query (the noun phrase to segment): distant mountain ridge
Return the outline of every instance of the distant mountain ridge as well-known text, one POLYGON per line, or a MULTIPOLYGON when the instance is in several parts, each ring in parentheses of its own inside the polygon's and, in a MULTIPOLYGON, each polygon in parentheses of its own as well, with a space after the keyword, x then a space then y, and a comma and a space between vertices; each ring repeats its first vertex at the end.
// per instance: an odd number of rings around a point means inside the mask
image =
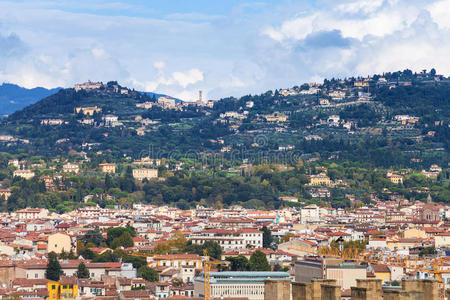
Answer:
POLYGON ((42 87, 38 87, 30 89, 24 88, 15 84, 3 83, 0 87, 0 117, 11 114, 16 111, 22 109, 31 104, 33 104, 42 99, 58 92, 62 88, 47 89, 42 87))

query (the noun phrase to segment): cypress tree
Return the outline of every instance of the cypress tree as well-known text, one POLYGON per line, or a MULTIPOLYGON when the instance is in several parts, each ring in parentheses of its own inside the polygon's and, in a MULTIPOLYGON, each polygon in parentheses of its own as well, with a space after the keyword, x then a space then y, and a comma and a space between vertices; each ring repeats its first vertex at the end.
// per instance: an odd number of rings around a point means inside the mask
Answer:
POLYGON ((81 278, 88 278, 90 277, 90 273, 89 270, 83 262, 81 262, 78 266, 77 272, 76 273, 76 277, 81 278))
POLYGON ((49 259, 46 270, 45 275, 46 278, 53 281, 59 281, 61 275, 65 274, 62 270, 61 266, 58 261, 57 254, 53 252, 49 252, 49 259))

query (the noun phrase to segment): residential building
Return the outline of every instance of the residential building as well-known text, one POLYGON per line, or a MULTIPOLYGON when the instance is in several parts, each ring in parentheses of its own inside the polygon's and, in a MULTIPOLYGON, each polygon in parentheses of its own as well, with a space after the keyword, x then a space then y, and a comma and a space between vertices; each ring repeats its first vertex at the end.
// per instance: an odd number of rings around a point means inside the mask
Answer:
POLYGON ((8 200, 8 199, 11 195, 12 191, 9 189, 0 189, 0 198, 3 197, 4 197, 4 200, 8 200))
POLYGON ((48 217, 48 210, 39 208, 27 208, 23 209, 20 209, 12 214, 20 220, 40 219, 44 219, 48 217))
POLYGON ((338 285, 343 289, 350 289, 351 286, 356 286, 356 279, 367 279, 367 273, 366 266, 353 262, 346 262, 341 259, 327 258, 320 259, 312 258, 306 258, 303 260, 297 261, 294 268, 295 274, 295 282, 301 282, 308 283, 315 279, 332 279, 336 280, 338 285))
POLYGON ((29 170, 25 169, 27 170, 16 170, 13 172, 13 176, 16 177, 20 177, 25 179, 28 180, 34 177, 35 175, 35 173, 33 171, 29 170))
POLYGON ((48 253, 53 252, 59 254, 63 252, 68 252, 72 249, 72 245, 70 236, 66 234, 62 233, 55 233, 48 236, 48 242, 47 251, 48 253))
POLYGON ((77 107, 76 106, 75 111, 78 115, 80 112, 84 115, 93 116, 95 112, 96 113, 100 113, 102 110, 102 109, 96 106, 92 106, 94 107, 77 107))
POLYGON ((332 184, 332 182, 328 176, 324 173, 321 173, 317 175, 310 175, 309 178, 310 182, 309 185, 314 186, 331 186, 332 184))
POLYGON ((403 182, 403 176, 394 173, 388 172, 387 174, 387 178, 393 183, 396 184, 402 184, 403 182))
POLYGON ((47 284, 47 288, 49 296, 47 299, 52 300, 67 299, 71 299, 75 300, 78 296, 78 280, 76 277, 72 277, 62 276, 59 282, 53 281, 49 281, 47 284))
POLYGON ((246 228, 236 230, 222 229, 211 229, 205 230, 200 233, 190 235, 188 239, 192 241, 193 244, 202 244, 207 241, 212 241, 216 242, 220 245, 222 249, 226 251, 239 249, 243 249, 247 247, 247 245, 257 248, 262 248, 262 232, 258 230, 254 229, 246 228))
POLYGON ((286 122, 288 119, 289 118, 285 115, 281 113, 272 113, 274 114, 265 115, 264 117, 267 122, 286 122))
POLYGON ((132 173, 134 178, 141 181, 144 179, 148 179, 157 178, 158 176, 158 170, 156 169, 138 168, 140 169, 133 169, 132 173))
POLYGON ((154 255, 153 259, 158 267, 171 267, 175 268, 180 269, 184 267, 194 267, 197 269, 203 268, 202 257, 196 254, 168 254, 166 255, 154 255))
POLYGON ((175 108, 176 104, 176 100, 172 98, 168 97, 159 97, 158 100, 158 104, 159 104, 164 108, 175 108))
POLYGON ((78 165, 76 164, 71 163, 67 163, 63 165, 63 172, 68 173, 78 174, 80 170, 78 165))
POLYGON ((116 165, 112 163, 103 163, 99 165, 101 172, 105 173, 114 174, 116 170, 116 165))

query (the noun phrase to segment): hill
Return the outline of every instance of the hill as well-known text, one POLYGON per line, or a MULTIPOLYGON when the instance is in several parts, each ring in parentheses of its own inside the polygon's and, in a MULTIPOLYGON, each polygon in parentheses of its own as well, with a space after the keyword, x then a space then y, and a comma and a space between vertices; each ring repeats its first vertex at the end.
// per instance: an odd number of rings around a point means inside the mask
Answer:
POLYGON ((416 74, 407 70, 362 78, 330 79, 320 83, 308 84, 237 98, 232 97, 200 104, 180 102, 170 98, 161 99, 120 86, 117 82, 89 83, 62 90, 14 113, 0 122, 0 181, 3 188, 11 188, 12 194, 0 209, 5 210, 28 207, 46 207, 61 212, 84 206, 87 196, 102 207, 137 203, 166 204, 187 208, 197 206, 228 207, 238 204, 246 208, 275 208, 285 205, 299 206, 317 204, 322 206, 345 207, 368 204, 373 201, 395 199, 426 200, 429 194, 437 201, 448 203, 450 192, 449 150, 450 146, 450 80, 433 72, 416 74), (144 166, 158 169, 158 177, 137 181, 133 178, 133 170, 144 166), (19 179, 13 173, 18 168, 32 170, 37 175, 30 180, 19 179), (116 164, 114 174, 105 174, 101 166, 105 162, 116 164), (298 203, 284 203, 283 196, 299 199, 298 203), (79 172, 71 173, 75 164, 79 172))
POLYGON ((238 98, 227 98, 201 106, 194 103, 179 102, 175 100, 159 101, 154 97, 121 86, 115 82, 110 82, 98 88, 79 89, 65 89, 13 114, 2 122, 0 133, 5 135, 5 142, 0 142, 0 150, 17 153, 56 154, 66 153, 70 150, 99 151, 107 150, 115 157, 131 156, 138 157, 150 148, 158 151, 155 155, 178 158, 184 157, 188 153, 200 158, 212 152, 231 159, 288 159, 301 156, 304 160, 325 159, 359 161, 385 167, 396 166, 409 167, 434 163, 447 165, 450 142, 450 80, 433 72, 414 74, 408 70, 365 78, 354 78, 325 80, 322 84, 309 84, 238 98), (238 150, 239 156, 232 156, 238 150))
POLYGON ((27 89, 14 84, 4 83, 0 87, 0 116, 8 115, 29 105, 35 103, 40 100, 50 95, 55 93, 61 89, 59 88, 51 89, 47 89, 40 87, 35 88, 31 89, 27 89))

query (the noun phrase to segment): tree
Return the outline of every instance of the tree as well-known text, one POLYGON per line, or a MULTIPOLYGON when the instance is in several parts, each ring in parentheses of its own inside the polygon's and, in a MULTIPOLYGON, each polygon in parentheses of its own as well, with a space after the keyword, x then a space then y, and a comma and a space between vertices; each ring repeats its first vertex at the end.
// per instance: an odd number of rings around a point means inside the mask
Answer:
POLYGON ((112 249, 116 249, 116 248, 121 246, 125 248, 133 247, 134 245, 134 243, 132 237, 129 232, 125 232, 127 231, 123 232, 121 236, 118 237, 113 240, 110 246, 112 249))
POLYGON ((95 230, 89 230, 82 238, 82 239, 85 244, 90 243, 92 243, 98 246, 105 240, 102 235, 98 229, 93 229, 95 230))
POLYGON ((79 249, 78 254, 81 256, 85 259, 94 259, 95 257, 95 253, 91 250, 88 248, 84 249, 80 250, 79 249))
POLYGON ((119 227, 109 228, 107 231, 107 243, 111 248, 111 245, 114 240, 115 239, 121 237, 124 232, 128 232, 132 238, 133 237, 136 236, 136 233, 133 227, 132 227, 128 225, 125 227, 119 227))
POLYGON ((270 248, 272 243, 273 243, 273 237, 270 230, 265 226, 264 225, 262 229, 263 233, 263 247, 266 248, 270 248))
POLYGON ((54 251, 49 253, 49 258, 45 274, 45 277, 50 280, 55 281, 59 281, 61 275, 65 274, 62 270, 61 266, 58 261, 57 255, 54 251))
POLYGON ((250 269, 249 261, 248 260, 245 256, 240 255, 236 257, 226 257, 226 260, 230 262, 230 270, 233 271, 249 271, 250 269))
POLYGON ((272 269, 271 268, 267 260, 266 256, 262 251, 256 250, 251 256, 249 261, 250 269, 253 271, 269 271, 272 269))
POLYGON ((432 246, 433 247, 426 247, 421 250, 420 249, 419 256, 429 255, 433 255, 437 253, 436 248, 432 246))
POLYGON ((220 246, 217 242, 211 241, 207 241, 202 245, 203 249, 206 249, 209 256, 216 259, 221 259, 222 251, 222 250, 220 246))
POLYGON ((89 278, 90 276, 90 274, 89 270, 83 262, 81 262, 78 266, 78 268, 75 275, 79 278, 89 278))
POLYGON ((160 243, 156 245, 153 251, 156 254, 168 254, 171 250, 171 248, 169 244, 167 243, 160 243))
POLYGON ((159 276, 156 270, 153 269, 146 265, 142 265, 137 271, 137 276, 142 278, 146 280, 151 282, 155 282, 159 281, 159 276))
POLYGON ((174 247, 178 249, 182 249, 186 247, 187 243, 187 240, 185 236, 181 232, 177 232, 173 234, 168 242, 171 247, 174 247))
POLYGON ((284 243, 290 241, 291 238, 295 236, 293 233, 287 233, 280 239, 280 243, 284 243))

